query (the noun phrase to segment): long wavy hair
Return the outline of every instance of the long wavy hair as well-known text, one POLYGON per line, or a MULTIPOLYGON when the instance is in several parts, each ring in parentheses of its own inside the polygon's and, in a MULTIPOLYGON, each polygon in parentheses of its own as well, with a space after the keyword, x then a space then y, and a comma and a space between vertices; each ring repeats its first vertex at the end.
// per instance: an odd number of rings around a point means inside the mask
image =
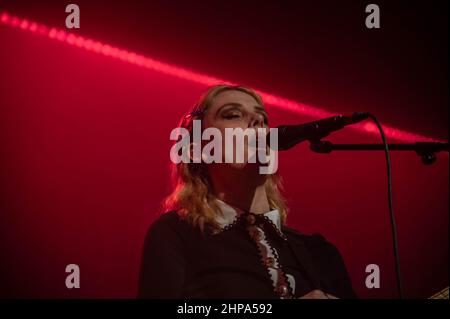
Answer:
MULTIPOLYGON (((204 163, 185 163, 181 162, 177 164, 172 164, 171 170, 173 182, 173 191, 164 201, 163 205, 164 211, 177 211, 180 216, 188 221, 191 225, 199 227, 203 232, 205 228, 215 231, 219 230, 219 226, 216 222, 216 217, 220 209, 217 199, 213 191, 213 186, 209 177, 204 163)), ((251 95, 260 105, 264 105, 261 96, 251 89, 243 86, 220 85, 216 85, 211 87, 202 95, 198 101, 186 115, 182 117, 179 126, 188 130, 192 141, 193 137, 193 120, 197 120, 202 118, 202 114, 210 107, 215 97, 224 91, 235 90, 251 95)), ((276 173, 268 176, 265 183, 265 188, 269 204, 272 209, 278 209, 280 213, 282 225, 286 222, 287 211, 286 202, 281 193, 281 177, 276 173)))

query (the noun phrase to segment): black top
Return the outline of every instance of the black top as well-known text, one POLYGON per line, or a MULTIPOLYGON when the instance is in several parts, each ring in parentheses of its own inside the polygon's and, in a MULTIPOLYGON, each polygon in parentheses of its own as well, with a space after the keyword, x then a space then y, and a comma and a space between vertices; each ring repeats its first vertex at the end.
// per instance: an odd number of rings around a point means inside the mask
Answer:
MULTIPOLYGON (((239 218, 229 227, 217 234, 203 233, 196 227, 191 226, 175 212, 173 211, 161 215, 150 227, 144 243, 138 293, 138 298, 215 298, 219 299, 246 298, 279 298, 273 287, 268 271, 262 263, 257 248, 239 218)), ((274 231, 268 231, 267 239, 277 251, 283 270, 295 278, 295 297, 300 297, 314 289, 320 289, 339 298, 356 298, 349 277, 341 256, 336 247, 317 234, 310 236, 304 235, 289 227, 282 227, 282 237, 274 231)))

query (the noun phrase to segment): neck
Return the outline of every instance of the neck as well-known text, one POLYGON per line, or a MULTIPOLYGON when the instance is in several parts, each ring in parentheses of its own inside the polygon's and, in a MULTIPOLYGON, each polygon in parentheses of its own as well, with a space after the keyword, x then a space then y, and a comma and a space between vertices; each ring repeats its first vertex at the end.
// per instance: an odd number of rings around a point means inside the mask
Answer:
POLYGON ((210 176, 216 197, 230 205, 245 211, 257 214, 262 214, 268 212, 270 208, 265 187, 266 178, 264 177, 253 178, 241 170, 226 170, 222 169, 215 172, 211 169, 210 176))

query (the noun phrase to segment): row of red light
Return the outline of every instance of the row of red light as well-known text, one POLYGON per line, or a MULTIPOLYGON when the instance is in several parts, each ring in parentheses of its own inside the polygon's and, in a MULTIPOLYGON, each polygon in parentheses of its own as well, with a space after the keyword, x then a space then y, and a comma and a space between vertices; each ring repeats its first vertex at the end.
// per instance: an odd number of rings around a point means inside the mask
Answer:
MULTIPOLYGON (((10 15, 6 12, 0 12, 0 22, 6 25, 28 31, 78 47, 110 57, 114 58, 159 72, 208 86, 220 83, 227 84, 234 84, 231 82, 227 81, 195 72, 141 55, 100 42, 58 29, 45 27, 45 25, 10 15)), ((326 110, 300 103, 258 90, 266 104, 299 113, 314 118, 322 118, 335 115, 326 110)), ((438 141, 435 139, 401 130, 387 126, 383 126, 386 136, 393 139, 406 142, 425 141, 438 141)), ((378 134, 378 129, 371 121, 351 127, 361 131, 372 134, 378 134)))

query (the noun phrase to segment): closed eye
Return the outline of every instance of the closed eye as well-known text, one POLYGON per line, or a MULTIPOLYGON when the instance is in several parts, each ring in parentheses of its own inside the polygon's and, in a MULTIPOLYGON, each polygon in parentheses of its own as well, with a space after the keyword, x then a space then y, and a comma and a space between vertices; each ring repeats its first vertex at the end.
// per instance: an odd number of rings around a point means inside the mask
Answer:
POLYGON ((224 118, 229 119, 235 118, 239 118, 241 116, 236 114, 232 114, 230 115, 225 115, 224 118))
POLYGON ((228 112, 230 113, 226 113, 222 115, 223 118, 228 119, 236 119, 241 117, 243 115, 239 112, 228 112))

